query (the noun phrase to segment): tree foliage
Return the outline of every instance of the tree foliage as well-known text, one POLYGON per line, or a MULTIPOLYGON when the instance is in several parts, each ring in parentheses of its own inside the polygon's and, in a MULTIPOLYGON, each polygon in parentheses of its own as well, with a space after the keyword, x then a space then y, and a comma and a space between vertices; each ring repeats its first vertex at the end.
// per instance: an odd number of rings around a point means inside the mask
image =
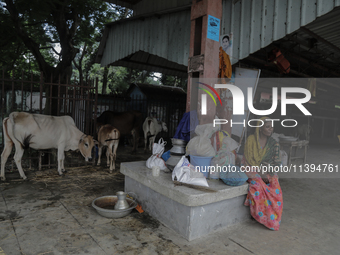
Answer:
POLYGON ((182 77, 168 75, 162 74, 159 80, 164 85, 179 87, 183 88, 185 91, 187 88, 187 79, 182 77))
POLYGON ((185 87, 186 85, 182 78, 164 75, 160 77, 151 72, 122 67, 110 67, 106 69, 95 63, 95 59, 105 24, 120 19, 124 19, 132 16, 132 11, 100 0, 0 0, 0 50, 0 67, 5 68, 13 76, 20 76, 22 70, 28 73, 32 72, 38 74, 42 71, 46 79, 56 82, 61 78, 62 82, 72 75, 73 79, 81 83, 83 79, 90 79, 99 78, 100 84, 100 92, 109 93, 124 93, 131 83, 140 83, 161 84, 185 87))
POLYGON ((1 24, 1 32, 9 36, 2 36, 0 40, 1 50, 6 53, 0 59, 1 65, 8 68, 12 67, 27 66, 29 56, 33 58, 40 71, 44 73, 45 77, 53 76, 54 80, 58 78, 60 74, 63 77, 70 73, 73 60, 80 51, 80 45, 92 45, 96 38, 100 33, 99 29, 103 28, 105 23, 113 20, 117 15, 114 9, 110 8, 107 3, 99 0, 32 0, 28 1, 24 0, 5 0, 0 2, 1 4, 0 16, 1 24), (59 45, 60 51, 57 50, 59 45))

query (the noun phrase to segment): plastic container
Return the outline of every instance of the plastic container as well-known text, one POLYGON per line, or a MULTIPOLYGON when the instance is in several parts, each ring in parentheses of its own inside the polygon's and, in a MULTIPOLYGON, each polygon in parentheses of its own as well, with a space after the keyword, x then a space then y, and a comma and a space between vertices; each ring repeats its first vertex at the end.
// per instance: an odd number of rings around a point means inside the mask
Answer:
POLYGON ((169 159, 171 155, 170 154, 170 150, 168 150, 168 151, 163 153, 161 157, 162 157, 165 162, 169 159))
POLYGON ((195 166, 199 167, 200 172, 202 172, 205 177, 208 178, 209 176, 209 166, 211 165, 211 161, 213 157, 206 157, 196 156, 190 155, 190 162, 193 166, 197 167, 195 166))
POLYGON ((160 167, 158 166, 152 166, 152 174, 153 176, 158 177, 160 174, 160 167))

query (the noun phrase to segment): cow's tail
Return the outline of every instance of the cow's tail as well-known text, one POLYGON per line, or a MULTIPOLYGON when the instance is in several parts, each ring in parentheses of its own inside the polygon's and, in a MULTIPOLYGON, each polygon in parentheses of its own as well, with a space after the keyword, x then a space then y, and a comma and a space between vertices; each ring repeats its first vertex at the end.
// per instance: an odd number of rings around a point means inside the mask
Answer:
POLYGON ((30 144, 30 141, 32 137, 31 133, 30 135, 26 136, 24 139, 23 143, 21 144, 23 148, 24 149, 28 149, 30 144))
POLYGON ((150 138, 155 136, 156 135, 152 135, 151 136, 150 131, 147 136, 147 140, 151 139, 150 138))
MULTIPOLYGON (((147 140, 151 139, 149 138, 156 136, 154 134, 152 135, 150 131, 147 133, 147 140)), ((151 122, 152 124, 152 119, 149 119, 147 125, 148 125, 148 129, 150 130, 151 122)))
POLYGON ((13 145, 13 142, 8 133, 8 130, 7 123, 9 119, 8 117, 3 120, 3 125, 4 139, 5 143, 7 142, 11 142, 13 145))

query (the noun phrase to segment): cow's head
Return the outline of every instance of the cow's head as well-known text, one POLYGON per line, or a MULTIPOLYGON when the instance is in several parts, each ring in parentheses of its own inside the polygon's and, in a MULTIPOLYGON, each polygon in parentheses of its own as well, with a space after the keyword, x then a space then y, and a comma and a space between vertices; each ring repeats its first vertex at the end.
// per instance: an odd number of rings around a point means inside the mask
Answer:
POLYGON ((81 153, 85 159, 85 161, 91 160, 92 158, 92 148, 93 148, 95 144, 97 144, 99 143, 95 140, 94 140, 92 136, 88 135, 83 135, 79 141, 78 147, 81 153))
POLYGON ((168 132, 168 130, 167 126, 165 122, 161 122, 162 128, 163 131, 168 132))

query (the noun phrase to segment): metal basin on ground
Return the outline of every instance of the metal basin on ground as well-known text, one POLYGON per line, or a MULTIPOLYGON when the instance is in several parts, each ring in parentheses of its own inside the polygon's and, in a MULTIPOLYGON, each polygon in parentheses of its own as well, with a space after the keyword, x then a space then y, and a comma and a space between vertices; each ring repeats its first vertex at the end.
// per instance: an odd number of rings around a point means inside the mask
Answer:
POLYGON ((126 216, 131 213, 132 210, 137 206, 137 202, 131 199, 127 198, 126 199, 130 207, 126 209, 120 210, 114 210, 115 205, 118 200, 117 196, 105 196, 97 198, 92 202, 92 207, 101 215, 108 218, 120 218, 126 216))

